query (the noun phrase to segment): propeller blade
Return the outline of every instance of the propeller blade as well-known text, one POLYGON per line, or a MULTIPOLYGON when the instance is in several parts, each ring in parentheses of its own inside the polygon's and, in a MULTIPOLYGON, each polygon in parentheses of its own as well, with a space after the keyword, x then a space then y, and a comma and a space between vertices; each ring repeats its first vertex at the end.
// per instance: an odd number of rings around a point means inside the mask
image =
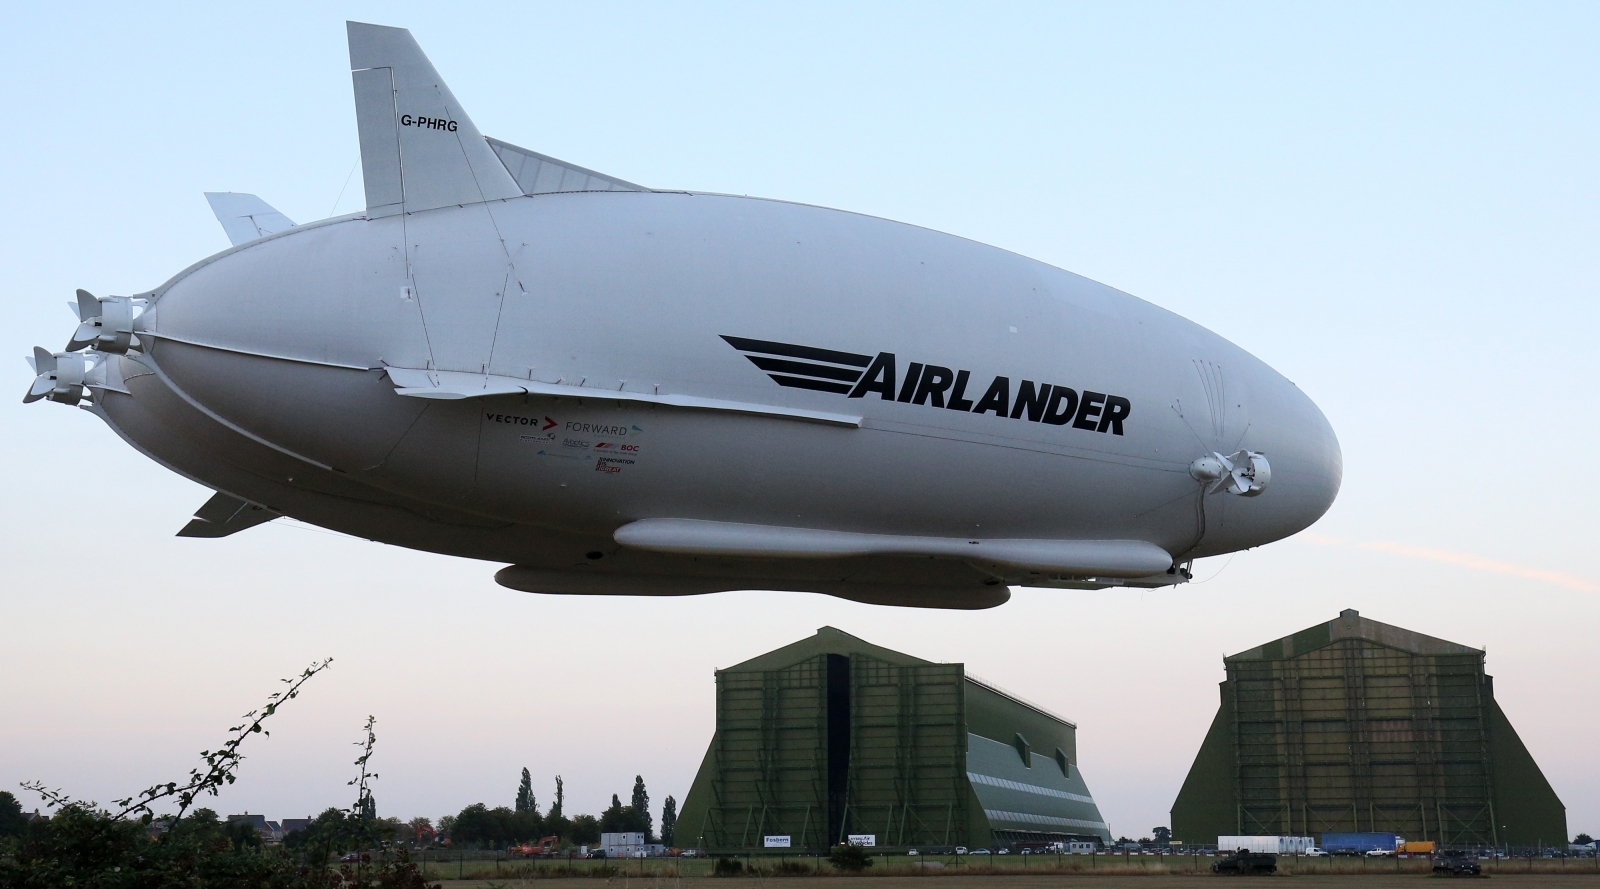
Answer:
POLYGON ((47 374, 52 373, 56 370, 57 364, 54 354, 44 348, 35 346, 31 362, 37 374, 47 374))
POLYGON ((77 313, 80 321, 86 321, 92 318, 99 317, 102 313, 101 304, 98 298, 83 289, 78 289, 76 293, 77 301, 77 313))
POLYGON ((92 321, 84 321, 79 325, 66 346, 66 351, 75 351, 97 343, 100 337, 101 327, 92 321))

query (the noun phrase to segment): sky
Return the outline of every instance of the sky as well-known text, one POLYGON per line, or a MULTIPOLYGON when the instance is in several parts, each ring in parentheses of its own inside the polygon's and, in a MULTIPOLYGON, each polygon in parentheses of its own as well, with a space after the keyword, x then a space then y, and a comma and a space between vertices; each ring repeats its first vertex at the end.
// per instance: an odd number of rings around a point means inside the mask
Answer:
POLYGON ((284 520, 217 541, 173 537, 210 492, 143 458, 86 411, 19 402, 32 374, 16 360, 13 399, 0 399, 0 677, 0 785, 37 804, 17 783, 34 779, 102 803, 184 775, 239 716, 316 658, 335 662, 245 746, 246 763, 214 809, 295 818, 349 802, 363 720, 376 716, 379 813, 437 818, 475 802, 510 806, 524 766, 542 806, 562 774, 569 813, 598 811, 642 774, 655 802, 685 795, 713 731, 713 672, 829 626, 929 660, 954 662, 1077 723, 1081 768, 1114 834, 1143 837, 1167 815, 1217 705, 1223 657, 1335 617, 1341 609, 1486 650, 1497 698, 1567 808, 1570 832, 1600 833, 1600 778, 1594 769, 1600 580, 1595 571, 1598 309, 1600 6, 1579 3, 627 4, 321 4, 17 5, 0 31, 0 74, 16 86, 1 148, 0 355, 61 346, 75 323, 63 305, 79 286, 101 295, 144 291, 228 244, 201 192, 251 191, 302 223, 363 207, 343 20, 408 26, 483 133, 639 184, 795 200, 902 220, 1006 248, 1131 292, 1218 332, 1293 379, 1326 413, 1344 449, 1344 488, 1330 512, 1307 532, 1260 549, 1197 563, 1195 583, 1151 592, 1016 590, 1008 605, 976 614, 873 607, 810 594, 753 592, 669 599, 537 596, 495 586, 497 565, 395 549, 284 520))

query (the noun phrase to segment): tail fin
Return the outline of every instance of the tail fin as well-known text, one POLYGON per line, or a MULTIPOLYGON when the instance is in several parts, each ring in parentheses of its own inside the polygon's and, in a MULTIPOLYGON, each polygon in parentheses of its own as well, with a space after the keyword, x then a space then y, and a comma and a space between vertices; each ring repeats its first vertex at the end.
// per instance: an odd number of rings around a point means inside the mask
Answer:
POLYGON ((522 192, 406 29, 346 22, 358 122, 364 180, 369 217, 519 196, 522 192))
POLYGON ((296 226, 294 222, 253 194, 239 193, 216 193, 206 192, 205 196, 219 222, 234 246, 296 226))

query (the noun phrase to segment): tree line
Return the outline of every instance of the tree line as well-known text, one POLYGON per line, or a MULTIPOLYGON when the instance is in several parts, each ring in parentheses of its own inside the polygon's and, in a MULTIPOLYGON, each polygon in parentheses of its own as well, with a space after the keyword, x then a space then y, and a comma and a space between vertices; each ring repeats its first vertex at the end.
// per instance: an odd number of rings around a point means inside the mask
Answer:
MULTIPOLYGON (((641 833, 647 842, 658 842, 650 805, 650 797, 642 776, 636 776, 629 803, 624 805, 617 794, 612 795, 611 805, 598 815, 579 814, 569 818, 564 811, 564 785, 561 776, 555 776, 553 803, 541 814, 528 768, 523 769, 513 805, 492 807, 480 802, 466 806, 457 815, 442 816, 435 825, 424 818, 413 819, 410 823, 418 838, 448 838, 452 845, 499 849, 525 842, 535 842, 554 835, 564 847, 598 844, 605 833, 641 833)), ((673 844, 677 815, 675 798, 668 796, 662 805, 659 842, 669 847, 673 844)))

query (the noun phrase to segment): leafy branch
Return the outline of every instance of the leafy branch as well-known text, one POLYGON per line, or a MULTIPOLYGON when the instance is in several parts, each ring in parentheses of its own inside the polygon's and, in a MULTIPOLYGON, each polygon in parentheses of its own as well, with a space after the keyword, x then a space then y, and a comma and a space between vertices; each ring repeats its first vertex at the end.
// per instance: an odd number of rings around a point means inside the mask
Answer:
POLYGON ((199 795, 206 794, 217 796, 222 785, 235 783, 235 773, 244 758, 239 749, 246 738, 255 733, 271 736, 263 727, 265 720, 275 714, 280 706, 297 697, 302 686, 312 678, 332 665, 332 657, 314 662, 297 677, 279 680, 290 687, 269 696, 266 706, 243 714, 241 724, 228 729, 233 735, 222 747, 213 751, 202 751, 201 755, 206 765, 206 770, 192 769, 189 782, 180 785, 175 782, 155 785, 135 796, 114 801, 121 809, 112 816, 113 820, 119 820, 133 813, 143 813, 147 818, 154 815, 150 805, 159 800, 175 796, 180 804, 175 818, 181 818, 199 795))
POLYGON ((375 717, 370 714, 364 727, 366 737, 364 741, 354 742, 355 745, 362 748, 362 753, 354 763, 359 769, 358 777, 347 782, 347 786, 356 786, 358 790, 358 797, 351 814, 363 817, 374 817, 369 781, 379 777, 377 772, 369 772, 368 763, 373 755, 376 740, 375 733, 375 717))
MULTIPOLYGON (((175 818, 181 818, 197 798, 203 794, 217 795, 221 787, 236 780, 235 773, 244 758, 239 749, 246 738, 257 732, 271 737, 263 726, 267 718, 273 716, 282 705, 296 697, 306 682, 332 665, 332 657, 313 663, 295 678, 279 680, 290 687, 270 695, 265 706, 242 715, 240 724, 228 729, 233 735, 220 749, 200 752, 205 764, 205 770, 193 769, 187 783, 170 782, 153 786, 132 797, 114 800, 120 810, 108 817, 115 822, 136 813, 142 813, 142 820, 147 823, 155 816, 150 806, 160 800, 175 797, 179 803, 179 810, 175 818)), ((41 796, 51 808, 57 809, 77 802, 60 791, 47 788, 39 781, 22 783, 22 787, 41 796)))
POLYGON ((47 788, 42 781, 29 781, 19 783, 22 788, 38 795, 45 800, 48 807, 52 809, 58 809, 77 802, 58 789, 47 788))

